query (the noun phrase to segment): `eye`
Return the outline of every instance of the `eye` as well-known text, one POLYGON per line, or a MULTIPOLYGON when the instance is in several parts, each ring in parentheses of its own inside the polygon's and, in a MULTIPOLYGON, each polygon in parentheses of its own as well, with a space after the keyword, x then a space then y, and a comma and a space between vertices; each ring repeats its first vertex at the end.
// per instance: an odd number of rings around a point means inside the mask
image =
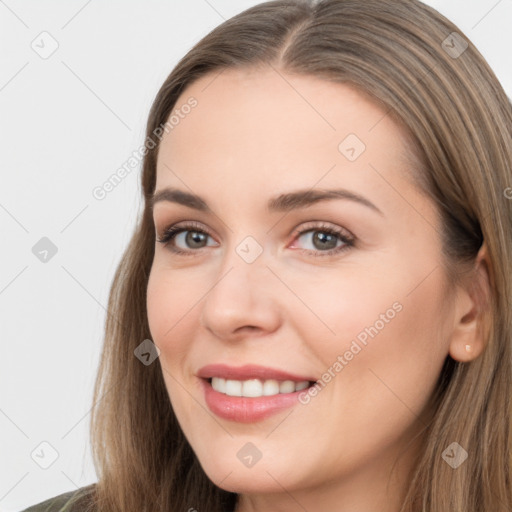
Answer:
POLYGON ((208 231, 203 228, 202 225, 194 222, 190 222, 181 226, 177 225, 171 226, 165 229, 161 237, 156 240, 165 246, 170 242, 172 242, 168 248, 174 253, 188 255, 195 251, 193 249, 200 249, 204 247, 204 243, 210 235, 208 231), (176 246, 176 241, 186 244, 184 250, 176 246))
POLYGON ((333 255, 349 249, 354 245, 355 237, 346 231, 336 227, 323 223, 319 224, 312 224, 309 230, 302 226, 301 229, 294 232, 296 239, 302 238, 314 248, 310 249, 300 249, 302 252, 320 257, 333 255), (341 245, 337 244, 341 241, 341 245))
MULTIPOLYGON (((303 238, 314 247, 311 249, 298 248, 301 252, 315 256, 331 256, 349 249, 354 245, 355 237, 347 231, 337 227, 333 227, 329 224, 312 222, 293 232, 294 241, 298 239, 303 238)), ((185 255, 194 255, 200 251, 197 250, 208 246, 206 243, 209 237, 213 237, 200 223, 190 222, 182 225, 174 225, 165 229, 162 236, 156 240, 165 246, 169 243, 169 250, 176 254, 185 255), (184 245, 184 248, 180 248, 177 243, 184 245)))

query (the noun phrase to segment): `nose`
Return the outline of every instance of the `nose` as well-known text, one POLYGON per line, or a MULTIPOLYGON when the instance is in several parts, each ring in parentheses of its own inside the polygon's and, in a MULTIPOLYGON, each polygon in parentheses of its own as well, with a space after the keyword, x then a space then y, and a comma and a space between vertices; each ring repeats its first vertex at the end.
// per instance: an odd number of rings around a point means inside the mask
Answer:
POLYGON ((259 336, 273 332, 278 328, 281 321, 281 311, 277 295, 279 291, 278 281, 271 271, 267 268, 265 259, 262 254, 255 262, 247 263, 232 250, 232 255, 224 260, 221 270, 215 275, 215 279, 201 304, 201 311, 200 324, 219 339, 235 341, 250 336, 259 336))

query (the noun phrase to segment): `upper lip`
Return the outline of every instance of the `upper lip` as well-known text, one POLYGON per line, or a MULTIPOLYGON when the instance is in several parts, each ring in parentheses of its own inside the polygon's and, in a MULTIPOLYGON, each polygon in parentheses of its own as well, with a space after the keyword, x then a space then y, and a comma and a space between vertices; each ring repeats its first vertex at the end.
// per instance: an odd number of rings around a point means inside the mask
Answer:
POLYGON ((288 380, 297 382, 308 381, 316 381, 316 379, 309 376, 299 376, 282 370, 250 364, 237 367, 230 366, 223 364, 211 364, 203 367, 197 372, 197 376, 203 378, 208 379, 214 377, 218 377, 226 379, 240 380, 259 379, 263 380, 272 379, 283 381, 288 380))

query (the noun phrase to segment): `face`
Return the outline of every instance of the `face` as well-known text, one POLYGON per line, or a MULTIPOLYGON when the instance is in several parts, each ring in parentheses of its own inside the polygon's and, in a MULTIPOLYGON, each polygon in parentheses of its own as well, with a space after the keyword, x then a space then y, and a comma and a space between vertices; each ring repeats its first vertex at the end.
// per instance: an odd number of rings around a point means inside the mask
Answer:
POLYGON ((208 477, 221 488, 251 496, 320 490, 319 497, 350 483, 351 491, 372 483, 375 490, 388 476, 392 463, 417 429, 446 356, 453 322, 449 288, 442 264, 439 217, 433 203, 411 184, 403 132, 378 106, 349 86, 307 77, 268 71, 231 70, 202 78, 183 93, 176 105, 177 110, 192 96, 198 103, 162 138, 157 165, 156 200, 153 209, 157 243, 147 291, 148 318, 153 341, 161 351, 159 359, 171 403, 181 426, 208 477), (314 201, 313 193, 342 191, 314 201), (185 194, 198 195, 203 201, 187 201, 185 194), (180 190, 182 194, 161 193, 167 189, 180 190), (170 226, 180 231, 165 237, 170 226))

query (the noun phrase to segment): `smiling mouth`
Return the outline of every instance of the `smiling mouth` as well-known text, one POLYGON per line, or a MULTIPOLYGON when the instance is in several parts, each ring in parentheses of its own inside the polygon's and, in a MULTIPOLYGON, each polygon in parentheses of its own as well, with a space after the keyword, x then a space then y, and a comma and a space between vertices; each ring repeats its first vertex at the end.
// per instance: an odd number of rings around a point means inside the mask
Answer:
POLYGON ((315 384, 315 381, 300 381, 267 379, 250 379, 244 380, 226 379, 217 377, 205 379, 214 390, 227 396, 240 397, 253 397, 253 398, 277 395, 282 394, 288 394, 304 390, 315 384))

